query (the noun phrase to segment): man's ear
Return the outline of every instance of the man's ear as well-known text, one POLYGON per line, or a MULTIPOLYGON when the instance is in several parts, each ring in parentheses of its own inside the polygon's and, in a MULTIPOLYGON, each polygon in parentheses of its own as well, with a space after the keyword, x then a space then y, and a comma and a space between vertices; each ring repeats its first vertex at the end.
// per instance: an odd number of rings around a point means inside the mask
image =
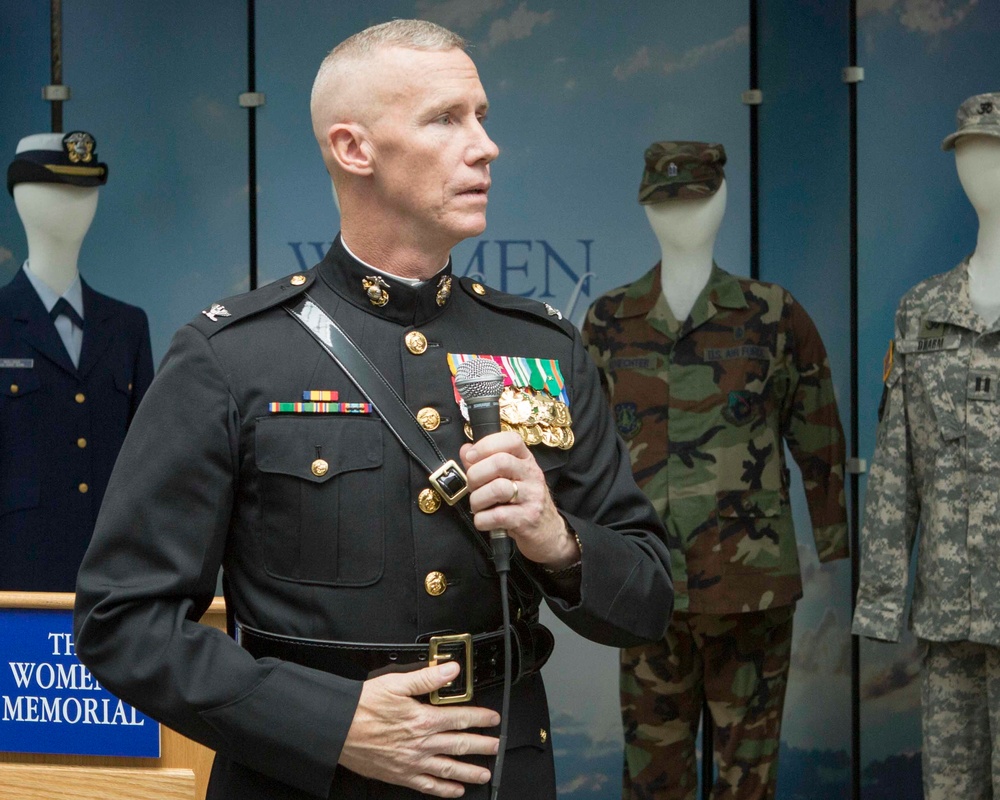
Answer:
POLYGON ((360 125, 346 123, 333 125, 328 131, 327 138, 329 151, 332 159, 344 172, 357 175, 370 175, 373 170, 373 159, 371 155, 371 148, 364 130, 360 125))

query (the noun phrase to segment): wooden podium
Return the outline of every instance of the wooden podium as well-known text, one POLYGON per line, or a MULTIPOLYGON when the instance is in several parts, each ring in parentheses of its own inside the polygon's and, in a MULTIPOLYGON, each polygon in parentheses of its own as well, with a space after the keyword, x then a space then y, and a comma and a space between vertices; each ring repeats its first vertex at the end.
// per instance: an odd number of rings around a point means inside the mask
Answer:
MULTIPOLYGON (((204 800, 214 755, 212 751, 161 725, 161 754, 159 758, 136 758, 29 754, 0 752, 0 800, 204 800)), ((74 594, 68 593, 0 592, 0 608, 59 610, 73 610, 74 594)), ((222 598, 217 598, 200 622, 225 630, 225 608, 222 598)))

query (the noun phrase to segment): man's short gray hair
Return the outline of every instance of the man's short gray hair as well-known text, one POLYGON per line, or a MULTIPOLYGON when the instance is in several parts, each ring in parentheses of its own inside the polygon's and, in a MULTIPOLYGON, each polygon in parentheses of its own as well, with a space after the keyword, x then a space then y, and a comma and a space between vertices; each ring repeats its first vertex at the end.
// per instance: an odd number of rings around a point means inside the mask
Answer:
POLYGON ((463 37, 433 22, 416 19, 397 19, 372 26, 353 35, 335 47, 326 58, 334 57, 339 54, 355 56, 367 55, 381 47, 401 47, 411 49, 434 51, 441 51, 453 49, 467 49, 468 43, 463 37))
POLYGON ((382 47, 395 47, 436 52, 455 49, 466 50, 469 44, 463 37, 433 22, 416 19, 397 19, 375 25, 354 34, 339 44, 328 54, 320 65, 313 89, 337 62, 369 57, 382 47))

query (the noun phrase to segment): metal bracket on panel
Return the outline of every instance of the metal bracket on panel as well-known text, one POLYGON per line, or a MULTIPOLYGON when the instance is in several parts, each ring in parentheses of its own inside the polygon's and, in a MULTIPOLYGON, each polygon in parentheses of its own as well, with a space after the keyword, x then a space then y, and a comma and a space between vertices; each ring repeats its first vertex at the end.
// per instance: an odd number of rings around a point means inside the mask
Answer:
POLYGON ((854 474, 858 475, 867 473, 868 468, 866 459, 856 458, 851 458, 846 461, 845 469, 847 474, 854 474))
POLYGON ((752 106, 761 105, 763 101, 763 92, 759 89, 751 89, 743 92, 741 95, 741 99, 743 104, 752 106))
POLYGON ((239 95, 239 105, 244 108, 254 108, 264 106, 266 101, 265 93, 260 92, 246 92, 239 95))
POLYGON ((70 101, 71 93, 70 87, 59 84, 50 84, 42 87, 42 98, 47 101, 70 101))
POLYGON ((842 82, 849 84, 854 84, 862 82, 864 79, 864 68, 857 66, 850 66, 842 69, 842 82))

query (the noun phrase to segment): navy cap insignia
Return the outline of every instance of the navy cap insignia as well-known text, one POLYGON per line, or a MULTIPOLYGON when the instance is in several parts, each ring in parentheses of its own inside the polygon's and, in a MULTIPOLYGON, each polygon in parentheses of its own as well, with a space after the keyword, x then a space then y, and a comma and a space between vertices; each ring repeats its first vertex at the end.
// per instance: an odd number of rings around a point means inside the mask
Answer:
POLYGON ((68 133, 64 138, 63 143, 67 152, 67 156, 72 163, 90 163, 93 159, 93 152, 95 148, 95 139, 88 133, 80 131, 68 133))
POLYGON ((212 305, 210 309, 200 312, 203 314, 213 322, 217 322, 219 317, 230 317, 231 313, 226 308, 220 304, 217 303, 212 305))

